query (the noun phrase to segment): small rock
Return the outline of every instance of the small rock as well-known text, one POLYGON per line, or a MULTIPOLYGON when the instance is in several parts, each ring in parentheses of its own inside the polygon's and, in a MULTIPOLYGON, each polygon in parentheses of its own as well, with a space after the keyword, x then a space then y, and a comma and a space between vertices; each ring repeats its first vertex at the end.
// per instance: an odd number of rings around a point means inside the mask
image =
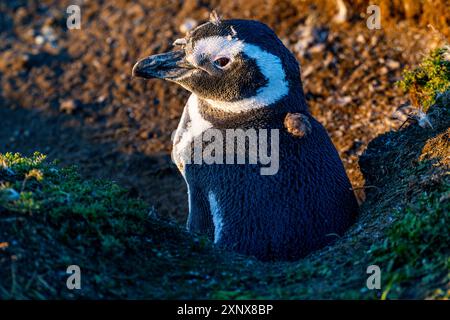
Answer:
POLYGON ((102 102, 106 101, 107 97, 106 95, 101 95, 101 96, 97 98, 97 102, 100 103, 104 103, 102 102))
POLYGON ((357 42, 363 44, 366 42, 366 41, 363 35, 361 34, 359 34, 356 39, 357 42))
POLYGON ((75 100, 71 99, 70 100, 66 100, 61 103, 59 109, 60 111, 68 114, 72 114, 75 112, 78 107, 78 105, 75 100))
POLYGON ((45 42, 45 38, 41 35, 39 35, 35 37, 35 43, 40 46, 44 44, 45 42))
POLYGON ((348 11, 344 1, 342 0, 336 0, 336 4, 338 9, 338 13, 334 16, 333 20, 338 23, 342 23, 346 21, 347 21, 348 11))
POLYGON ((389 71, 387 67, 383 66, 384 67, 380 68, 380 74, 382 75, 386 75, 389 71))
POLYGON ((150 138, 151 134, 151 132, 147 130, 144 130, 139 133, 139 137, 144 140, 146 140, 150 138))
POLYGON ((303 69, 302 73, 302 77, 304 78, 306 78, 310 75, 313 74, 313 73, 315 70, 314 66, 310 65, 308 65, 303 69))
POLYGON ((379 40, 377 36, 372 36, 371 39, 371 46, 374 47, 378 44, 378 40, 379 40))
POLYGON ((339 97, 336 99, 336 103, 341 106, 347 105, 348 104, 352 102, 352 98, 349 96, 345 96, 343 97, 339 97))
POLYGON ((342 131, 338 130, 334 132, 334 136, 340 138, 338 137, 342 137, 344 134, 342 131))
POLYGON ((399 68, 400 67, 400 63, 397 61, 389 59, 389 60, 386 61, 386 65, 389 69, 394 70, 399 68))
POLYGON ((310 48, 310 53, 312 53, 312 54, 324 52, 326 47, 325 46, 323 43, 319 43, 321 44, 317 44, 310 48))
POLYGON ((300 28, 296 31, 297 41, 293 46, 293 50, 298 53, 301 55, 299 56, 304 56, 308 47, 310 47, 314 42, 314 38, 313 31, 314 33, 314 28, 310 26, 306 26, 302 28, 300 28))

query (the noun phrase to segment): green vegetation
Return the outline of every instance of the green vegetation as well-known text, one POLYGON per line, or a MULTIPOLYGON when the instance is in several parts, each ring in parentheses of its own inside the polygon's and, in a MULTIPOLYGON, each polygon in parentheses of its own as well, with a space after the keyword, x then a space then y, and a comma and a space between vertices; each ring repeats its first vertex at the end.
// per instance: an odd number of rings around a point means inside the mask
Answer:
POLYGON ((74 263, 80 266, 85 275, 80 295, 93 298, 128 296, 143 297, 145 294, 129 284, 141 278, 155 277, 155 281, 148 283, 146 289, 150 297, 158 296, 160 281, 170 265, 168 249, 176 253, 175 247, 180 243, 182 250, 189 250, 193 253, 205 246, 205 242, 187 236, 185 232, 176 226, 151 216, 155 213, 142 200, 130 198, 126 190, 109 181, 101 180, 85 180, 77 172, 76 167, 59 168, 56 163, 47 163, 43 154, 36 153, 29 157, 23 157, 19 154, 0 154, 0 244, 0 298, 26 298, 75 297, 77 293, 65 289, 66 267, 74 263))
POLYGON ((146 204, 141 201, 127 198, 127 191, 111 182, 105 181, 85 181, 77 173, 75 167, 58 169, 54 163, 46 163, 44 154, 36 153, 30 158, 23 157, 19 154, 6 153, 5 155, 0 155, 1 173, 0 177, 2 181, 0 192, 3 210, 13 214, 29 215, 36 219, 43 220, 58 230, 58 239, 76 246, 84 244, 78 240, 88 238, 99 243, 92 243, 103 249, 117 248, 112 253, 120 255, 119 247, 130 246, 130 234, 142 233, 144 227, 141 223, 145 218, 147 210, 146 204))
POLYGON ((427 111, 429 107, 435 103, 438 96, 447 91, 450 90, 450 61, 448 57, 450 54, 448 45, 445 47, 436 49, 426 56, 420 65, 413 69, 406 69, 403 73, 403 79, 397 83, 404 91, 409 93, 411 102, 415 107, 419 108, 421 107, 423 111, 427 111))
MULTIPOLYGON (((386 286, 383 293, 383 299, 388 295, 392 298, 401 296, 405 288, 413 286, 417 291, 426 288, 429 283, 437 283, 443 279, 450 281, 450 252, 449 248, 450 238, 449 226, 450 222, 450 179, 446 178, 432 190, 421 194, 405 208, 395 213, 395 221, 387 231, 384 241, 374 244, 369 253, 374 255, 377 264, 385 266, 383 275, 386 286)), ((438 297, 449 297, 450 292, 445 292, 439 288, 434 294, 438 297)))
MULTIPOLYGON (((414 199, 405 207, 394 212, 395 221, 387 231, 384 241, 373 245, 369 252, 376 257, 377 263, 385 265, 387 286, 383 292, 383 296, 398 297, 402 295, 405 287, 412 286, 419 290, 421 286, 426 287, 426 283, 434 283, 443 278, 450 284, 450 233, 449 229, 450 219, 450 170, 449 155, 450 149, 448 121, 443 121, 442 128, 446 130, 443 134, 426 142, 418 162, 405 168, 398 167, 402 177, 415 177, 408 180, 410 184, 420 184, 415 192, 414 199)), ((450 116, 449 94, 450 90, 450 73, 449 46, 432 51, 417 68, 404 71, 402 80, 398 82, 401 88, 409 92, 412 103, 416 106, 422 106, 425 112, 433 105, 444 110, 436 112, 440 119, 434 119, 440 122, 450 116)), ((437 298, 450 298, 450 292, 438 288, 431 296, 437 298)))

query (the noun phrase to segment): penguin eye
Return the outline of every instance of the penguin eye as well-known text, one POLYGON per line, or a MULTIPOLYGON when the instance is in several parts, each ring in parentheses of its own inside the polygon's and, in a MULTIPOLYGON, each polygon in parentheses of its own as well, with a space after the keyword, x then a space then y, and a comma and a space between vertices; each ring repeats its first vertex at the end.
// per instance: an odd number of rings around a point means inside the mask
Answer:
POLYGON ((225 57, 221 57, 214 60, 214 64, 218 67, 220 68, 224 68, 230 61, 230 59, 225 57))

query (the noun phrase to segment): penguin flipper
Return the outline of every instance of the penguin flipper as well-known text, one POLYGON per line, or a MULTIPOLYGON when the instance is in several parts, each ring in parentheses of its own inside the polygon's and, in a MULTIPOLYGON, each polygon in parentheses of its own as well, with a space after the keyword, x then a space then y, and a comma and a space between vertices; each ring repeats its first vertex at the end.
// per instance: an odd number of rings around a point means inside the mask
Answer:
POLYGON ((187 227, 188 231, 200 233, 205 234, 212 240, 214 240, 214 226, 210 209, 209 203, 205 195, 201 191, 194 189, 189 188, 189 214, 187 222, 187 227))
POLYGON ((284 121, 284 125, 286 129, 289 133, 295 137, 300 138, 301 138, 310 133, 312 129, 311 125, 307 116, 301 113, 287 113, 285 118, 284 121))

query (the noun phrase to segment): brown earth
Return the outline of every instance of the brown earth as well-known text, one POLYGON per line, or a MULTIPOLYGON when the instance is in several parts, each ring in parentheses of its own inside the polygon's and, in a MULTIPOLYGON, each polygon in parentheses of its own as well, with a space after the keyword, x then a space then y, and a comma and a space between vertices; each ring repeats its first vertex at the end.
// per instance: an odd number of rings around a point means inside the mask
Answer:
POLYGON ((357 162, 369 141, 379 134, 399 127, 401 123, 390 118, 393 111, 408 99, 395 85, 404 66, 416 64, 429 49, 438 46, 449 33, 450 2, 443 0, 421 5, 414 1, 381 1, 382 30, 369 30, 365 25, 367 1, 346 2, 348 11, 346 22, 339 23, 333 20, 337 12, 334 1, 266 1, 139 1, 131 2, 123 0, 79 2, 82 12, 81 30, 67 30, 65 9, 75 1, 23 1, 0 2, 0 152, 16 151, 28 154, 36 150, 48 154, 51 159, 59 159, 65 164, 78 164, 84 176, 107 177, 127 186, 154 205, 161 214, 184 221, 187 210, 186 190, 182 179, 170 159, 171 133, 175 129, 188 93, 173 84, 131 78, 131 68, 139 57, 169 50, 174 39, 183 35, 179 29, 188 17, 199 22, 206 19, 211 9, 217 8, 224 18, 245 18, 261 20, 273 28, 288 47, 294 52, 301 63, 306 96, 312 113, 327 129, 339 152, 360 200, 365 199, 362 191, 363 181, 357 162), (426 26, 432 23, 438 33, 426 26))

